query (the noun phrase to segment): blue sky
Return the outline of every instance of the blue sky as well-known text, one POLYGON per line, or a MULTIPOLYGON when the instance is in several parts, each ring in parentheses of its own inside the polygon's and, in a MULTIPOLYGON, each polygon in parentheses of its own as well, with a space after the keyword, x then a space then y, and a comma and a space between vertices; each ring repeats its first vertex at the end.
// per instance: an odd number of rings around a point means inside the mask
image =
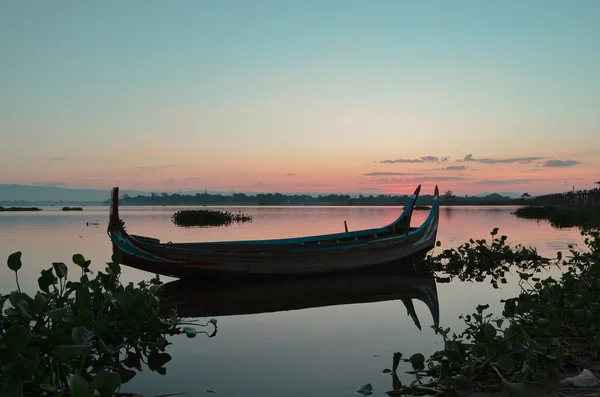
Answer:
POLYGON ((560 191, 565 178, 579 178, 582 187, 600 179, 596 148, 600 146, 600 23, 600 1, 530 1, 154 1, 54 2, 24 1, 3 3, 0 15, 0 134, 0 183, 44 183, 75 187, 110 187, 118 180, 130 189, 255 189, 346 191, 364 187, 376 191, 410 190, 419 174, 428 176, 423 180, 467 193, 481 191, 481 182, 494 179, 505 190, 523 189, 523 181, 531 182, 529 190, 560 191), (447 179, 447 174, 427 163, 381 163, 381 160, 449 156, 452 164, 470 154, 477 158, 541 157, 538 163, 481 163, 447 179), (365 179, 365 172, 415 174, 395 179, 365 179), (548 160, 561 160, 565 166, 543 167, 548 160))

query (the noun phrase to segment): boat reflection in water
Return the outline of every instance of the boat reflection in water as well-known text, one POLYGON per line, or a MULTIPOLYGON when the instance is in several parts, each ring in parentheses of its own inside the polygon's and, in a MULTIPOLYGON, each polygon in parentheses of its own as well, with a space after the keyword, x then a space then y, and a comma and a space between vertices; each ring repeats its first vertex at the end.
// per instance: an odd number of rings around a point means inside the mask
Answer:
POLYGON ((180 317, 210 317, 255 314, 304 309, 330 306, 400 300, 405 306, 409 315, 420 330, 421 326, 412 301, 416 299, 425 303, 430 312, 435 326, 439 324, 439 304, 435 279, 431 274, 415 270, 411 263, 404 262, 391 264, 377 271, 364 272, 346 275, 328 276, 315 276, 291 279, 245 279, 224 281, 200 279, 182 279, 167 283, 163 287, 163 297, 166 307, 175 308, 180 317))

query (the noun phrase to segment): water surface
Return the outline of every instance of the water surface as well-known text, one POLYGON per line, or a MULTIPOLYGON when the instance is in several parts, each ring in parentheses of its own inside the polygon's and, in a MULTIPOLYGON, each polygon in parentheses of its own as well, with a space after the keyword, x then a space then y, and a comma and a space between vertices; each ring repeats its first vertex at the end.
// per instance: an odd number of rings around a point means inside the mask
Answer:
MULTIPOLYGON (((357 395, 354 391, 359 385, 370 382, 379 396, 391 388, 391 377, 381 371, 391 366, 392 354, 398 350, 408 355, 418 352, 430 353, 440 348, 440 338, 431 330, 432 317, 423 302, 415 301, 415 308, 422 326, 419 332, 400 299, 380 302, 348 304, 299 310, 217 317, 219 329, 216 337, 210 339, 201 335, 193 339, 174 337, 167 351, 174 357, 166 366, 168 375, 161 376, 148 370, 136 376, 124 389, 149 396, 163 393, 186 392, 190 395, 206 395, 209 388, 221 395, 301 396, 313 393, 326 396, 357 395)), ((173 225, 169 217, 182 207, 121 207, 120 212, 130 233, 155 237, 163 241, 184 242, 291 237, 343 231, 345 219, 350 230, 381 226, 394 220, 402 210, 396 207, 235 207, 219 208, 253 215, 253 222, 226 227, 206 228, 184 228, 173 225)), ((29 292, 36 291, 39 272, 58 260, 71 265, 71 254, 80 253, 92 261, 92 269, 101 270, 112 255, 110 241, 106 233, 108 207, 86 207, 80 212, 63 212, 53 207, 34 213, 0 213, 0 256, 5 258, 14 251, 23 251, 23 269, 19 272, 21 288, 29 292), (99 222, 98 226, 86 226, 86 222, 99 222)), ((542 221, 520 219, 511 214, 513 207, 441 207, 438 237, 443 248, 456 246, 473 238, 490 238, 490 232, 495 226, 513 242, 536 247, 542 255, 552 256, 572 243, 582 244, 583 239, 577 229, 557 229, 542 221)), ((459 329, 462 323, 457 317, 462 313, 472 312, 477 304, 489 303, 494 310, 501 309, 500 299, 516 295, 520 289, 512 276, 508 283, 495 291, 488 283, 465 283, 437 284, 441 325, 459 329)), ((4 293, 14 289, 14 273, 0 265, 0 288, 4 293)), ((123 266, 123 280, 136 282, 154 275, 123 266)), ((415 211, 413 218, 413 227, 423 222, 428 211, 415 211)), ((548 274, 560 275, 558 268, 548 274)), ((165 282, 174 280, 163 276, 165 282)))

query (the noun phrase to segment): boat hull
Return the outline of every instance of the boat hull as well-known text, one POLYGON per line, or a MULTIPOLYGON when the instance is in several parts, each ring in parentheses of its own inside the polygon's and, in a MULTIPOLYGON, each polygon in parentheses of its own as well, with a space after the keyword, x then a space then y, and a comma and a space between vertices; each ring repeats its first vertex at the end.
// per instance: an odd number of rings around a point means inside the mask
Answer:
POLYGON ((422 256, 435 246, 439 216, 439 196, 437 186, 432 207, 427 219, 420 227, 410 228, 410 220, 420 186, 412 197, 412 201, 397 220, 391 224, 378 229, 360 230, 355 232, 289 239, 245 241, 162 244, 156 239, 131 235, 125 231, 124 224, 118 217, 118 188, 113 189, 113 195, 108 232, 113 244, 113 250, 122 264, 149 272, 175 277, 206 276, 214 277, 247 276, 297 276, 357 271, 407 258, 422 256))

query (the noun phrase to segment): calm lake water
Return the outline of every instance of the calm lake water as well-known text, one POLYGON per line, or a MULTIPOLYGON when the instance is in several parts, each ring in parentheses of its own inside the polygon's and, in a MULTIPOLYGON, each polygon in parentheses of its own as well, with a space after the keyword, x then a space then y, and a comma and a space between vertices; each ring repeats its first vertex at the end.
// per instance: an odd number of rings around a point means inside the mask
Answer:
MULTIPOLYGON (((218 321, 218 333, 213 339, 200 334, 192 340, 182 336, 174 337, 167 351, 173 358, 166 366, 168 375, 162 376, 147 370, 137 375, 122 391, 134 391, 147 396, 185 391, 188 395, 209 395, 208 389, 225 396, 255 395, 266 396, 352 396, 359 385, 371 383, 377 396, 392 388, 392 379, 381 371, 391 366, 393 352, 400 351, 406 356, 419 352, 427 355, 441 347, 441 338, 430 328, 434 320, 423 302, 414 300, 414 305, 422 326, 421 332, 407 314, 407 309, 399 299, 371 303, 359 303, 266 313, 215 317, 218 321)), ((165 241, 200 241, 290 237, 343 231, 345 219, 350 230, 379 226, 392 221, 400 214, 401 208, 379 207, 226 207, 230 211, 242 211, 253 216, 253 223, 215 228, 183 228, 174 226, 169 218, 179 207, 121 207, 120 212, 130 233, 155 237, 165 241)), ((40 271, 58 260, 71 265, 72 254, 79 253, 92 260, 93 270, 102 270, 111 255, 111 245, 106 233, 108 207, 85 207, 83 212, 63 212, 51 207, 36 213, 0 213, 0 256, 5 258, 14 251, 23 251, 23 267, 20 273, 20 287, 28 292, 35 292, 40 271), (100 224, 86 226, 86 221, 100 224)), ((542 255, 555 256, 556 251, 566 251, 568 244, 584 242, 578 229, 555 229, 546 222, 520 219, 511 214, 513 207, 442 207, 438 236, 443 248, 456 246, 473 238, 490 238, 490 232, 495 226, 513 242, 536 247, 542 255)), ((509 283, 496 290, 487 283, 465 283, 437 284, 441 325, 460 331, 463 323, 458 317, 461 313, 472 313, 476 305, 488 303, 494 311, 502 310, 500 300, 518 294, 519 290, 515 277, 510 277, 509 283)), ((14 275, 4 264, 0 269, 0 289, 5 293, 15 289, 14 275)), ((123 266, 122 281, 141 281, 154 275, 123 266)), ((423 223, 428 211, 415 211, 413 225, 423 223)), ((561 270, 555 269, 548 274, 559 275, 561 270)), ((411 380, 408 375, 400 380, 411 380)))

